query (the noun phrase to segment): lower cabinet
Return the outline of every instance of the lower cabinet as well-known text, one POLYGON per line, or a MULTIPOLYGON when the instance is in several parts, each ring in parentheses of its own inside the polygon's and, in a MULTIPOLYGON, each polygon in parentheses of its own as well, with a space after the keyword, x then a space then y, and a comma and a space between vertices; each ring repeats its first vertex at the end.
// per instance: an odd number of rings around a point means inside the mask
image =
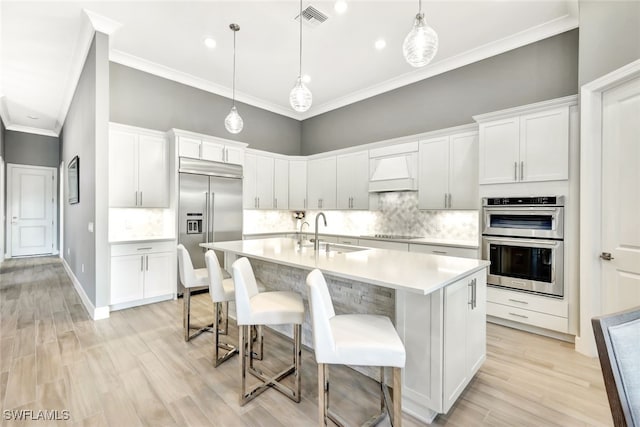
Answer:
POLYGON ((475 259, 479 259, 478 249, 436 245, 420 244, 409 244, 409 252, 429 253, 430 254, 459 257, 475 259))
POLYGON ((403 374, 403 410, 425 422, 431 422, 439 413, 447 413, 474 376, 486 358, 486 268, 459 280, 434 293, 425 296, 403 291, 396 290, 396 327, 405 346, 408 356, 403 374))
POLYGON ((387 241, 381 240, 377 240, 359 239, 357 243, 361 246, 372 248, 395 250, 407 252, 410 244, 399 242, 387 241))
POLYGON ((111 248, 111 256, 110 305, 112 310, 116 310, 172 298, 176 291, 176 244, 172 241, 167 242, 147 242, 132 244, 114 244, 111 248))

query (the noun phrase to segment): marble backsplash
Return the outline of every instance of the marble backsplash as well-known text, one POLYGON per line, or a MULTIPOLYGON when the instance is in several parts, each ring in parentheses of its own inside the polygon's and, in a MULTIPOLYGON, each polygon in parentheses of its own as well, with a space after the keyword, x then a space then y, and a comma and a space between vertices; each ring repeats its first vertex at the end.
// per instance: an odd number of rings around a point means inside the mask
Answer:
MULTIPOLYGON (((479 211, 457 211, 443 210, 427 211, 418 209, 418 192, 390 192, 380 194, 378 198, 378 209, 367 211, 338 211, 330 210, 324 211, 327 218, 327 227, 322 226, 320 231, 330 234, 369 235, 378 233, 420 236, 428 238, 458 240, 477 240, 479 228, 479 211)), ((286 231, 298 229, 299 225, 292 212, 283 211, 244 210, 244 233, 249 234, 256 233, 286 231)), ((313 231, 315 215, 320 211, 307 210, 305 219, 310 225, 307 229, 313 231)))
POLYGON ((109 241, 117 241, 144 238, 154 238, 173 237, 175 234, 175 221, 171 209, 115 208, 110 208, 109 213, 109 241))

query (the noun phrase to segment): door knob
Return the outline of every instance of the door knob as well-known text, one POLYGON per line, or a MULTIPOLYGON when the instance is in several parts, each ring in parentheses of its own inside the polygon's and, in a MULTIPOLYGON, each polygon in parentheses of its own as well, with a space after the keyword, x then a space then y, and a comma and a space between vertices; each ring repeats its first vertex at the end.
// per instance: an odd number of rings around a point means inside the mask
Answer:
POLYGON ((601 259, 608 261, 615 259, 613 258, 611 253, 606 252, 602 252, 600 256, 601 259))

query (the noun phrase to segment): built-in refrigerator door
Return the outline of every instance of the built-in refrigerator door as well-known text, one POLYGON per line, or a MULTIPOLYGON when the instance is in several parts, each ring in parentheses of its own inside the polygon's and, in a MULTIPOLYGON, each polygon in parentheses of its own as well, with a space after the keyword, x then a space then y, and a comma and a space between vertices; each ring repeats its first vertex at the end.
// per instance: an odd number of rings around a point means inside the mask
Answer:
POLYGON ((206 241, 208 225, 207 210, 209 203, 209 176, 184 173, 180 173, 179 212, 178 237, 179 243, 183 244, 189 253, 193 264, 194 268, 205 268, 204 255, 204 249, 198 245, 206 241))
MULTIPOLYGON (((240 240, 242 239, 243 216, 242 184, 242 179, 236 178, 217 177, 213 176, 209 178, 210 180, 210 192, 209 201, 210 205, 209 209, 210 215, 207 242, 214 242, 240 240)), ((221 265, 224 265, 222 252, 217 253, 221 265)))

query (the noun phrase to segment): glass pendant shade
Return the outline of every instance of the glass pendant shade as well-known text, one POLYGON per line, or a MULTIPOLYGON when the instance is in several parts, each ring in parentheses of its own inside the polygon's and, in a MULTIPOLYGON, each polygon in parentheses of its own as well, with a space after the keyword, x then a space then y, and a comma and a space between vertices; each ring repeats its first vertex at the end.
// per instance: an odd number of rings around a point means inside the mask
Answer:
POLYGON ((312 102, 312 94, 303 82, 301 77, 299 76, 294 87, 293 88, 290 93, 290 104, 293 109, 298 112, 304 112, 308 110, 311 106, 312 102))
POLYGON ((406 37, 403 44, 403 53, 407 62, 414 67, 421 67, 427 65, 433 58, 436 54, 438 49, 438 34, 429 26, 425 22, 423 13, 417 13, 413 28, 406 37))
POLYGON ((230 112, 225 119, 225 127, 227 131, 233 134, 236 134, 242 131, 243 127, 243 120, 239 114, 235 106, 233 106, 230 112))

